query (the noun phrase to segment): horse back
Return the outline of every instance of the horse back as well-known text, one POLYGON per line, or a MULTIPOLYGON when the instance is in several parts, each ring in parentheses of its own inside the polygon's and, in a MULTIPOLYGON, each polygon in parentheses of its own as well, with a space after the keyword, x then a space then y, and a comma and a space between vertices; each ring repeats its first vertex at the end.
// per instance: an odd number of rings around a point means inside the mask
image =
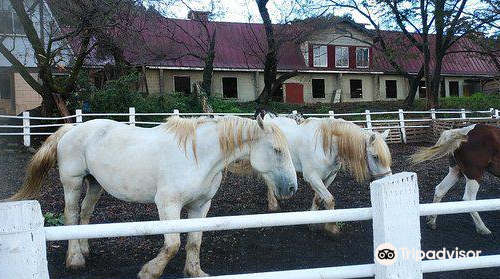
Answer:
POLYGON ((500 128, 491 125, 481 124, 477 124, 473 129, 468 132, 467 137, 467 141, 461 144, 461 145, 454 153, 454 159, 459 165, 462 172, 470 179, 481 179, 485 170, 497 176, 500 176, 500 128))

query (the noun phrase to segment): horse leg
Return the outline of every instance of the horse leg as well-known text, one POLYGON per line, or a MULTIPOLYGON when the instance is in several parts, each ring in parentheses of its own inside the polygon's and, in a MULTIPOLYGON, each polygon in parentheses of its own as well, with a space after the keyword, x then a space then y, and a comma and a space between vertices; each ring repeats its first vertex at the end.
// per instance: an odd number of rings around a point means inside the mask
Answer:
MULTIPOLYGON (((138 275, 138 278, 143 279, 155 279, 160 277, 169 261, 177 254, 180 246, 180 233, 164 234, 164 244, 157 256, 144 265, 138 275)), ((159 213, 160 220, 173 220, 180 219, 180 214, 182 206, 179 202, 174 199, 167 199, 157 194, 156 203, 159 213)))
MULTIPOLYGON (((311 206, 310 211, 315 211, 319 209, 320 208, 321 198, 315 191, 311 206)), ((324 225, 322 224, 308 224, 310 231, 315 232, 320 231, 324 225)))
MULTIPOLYGON (((480 185, 477 181, 477 180, 472 179, 468 179, 466 176, 466 186, 463 198, 464 201, 467 201, 476 200, 477 193, 480 185)), ((491 234, 491 231, 486 227, 478 213, 479 212, 472 212, 470 213, 473 219, 476 229, 477 232, 484 235, 491 234)))
MULTIPOLYGON (((322 201, 325 208, 328 209, 334 209, 335 203, 333 195, 329 192, 322 180, 318 176, 314 176, 307 179, 307 180, 313 189, 319 196, 322 201)), ((339 231, 337 224, 333 223, 328 223, 324 225, 325 231, 329 237, 334 238, 338 235, 339 231)))
MULTIPOLYGON (((310 210, 315 211, 319 209, 321 205, 321 200, 319 195, 315 192, 310 210)), ((328 188, 334 180, 337 174, 337 172, 332 172, 323 182, 326 188, 328 188)), ((328 224, 311 224, 310 223, 309 228, 312 232, 319 231, 323 227, 327 225, 328 224)))
MULTIPOLYGON (((79 201, 83 179, 83 177, 78 177, 63 175, 61 175, 61 181, 63 185, 65 202, 64 216, 65 218, 65 225, 78 225, 79 217, 79 201)), ((80 247, 79 240, 69 240, 68 244, 68 248, 66 256, 66 267, 74 269, 83 268, 85 264, 85 260, 80 247)))
POLYGON ((268 210, 271 212, 275 212, 280 211, 280 207, 278 202, 275 196, 272 186, 268 185, 267 186, 267 192, 268 206, 268 210))
MULTIPOLYGON (((445 178, 435 187, 435 191, 434 196, 433 203, 440 203, 445 194, 455 185, 459 178, 460 171, 457 165, 453 167, 449 167, 449 171, 445 178)), ((431 215, 427 217, 427 225, 432 229, 436 229, 436 220, 438 215, 431 215)))
MULTIPOLYGON (((184 275, 187 277, 205 277, 210 276, 201 269, 200 260, 199 256, 202 239, 203 232, 190 232, 188 234, 186 248, 186 259, 184 271, 184 275)), ((196 204, 188 208, 188 218, 205 218, 207 214, 210 207, 211 201, 200 204, 196 204)))
MULTIPOLYGON (((102 187, 98 183, 93 177, 86 178, 87 185, 87 189, 85 197, 82 203, 80 217, 80 224, 89 224, 94 208, 102 193, 102 187)), ((79 242, 81 251, 86 258, 89 254, 89 248, 88 239, 80 239, 79 242)))

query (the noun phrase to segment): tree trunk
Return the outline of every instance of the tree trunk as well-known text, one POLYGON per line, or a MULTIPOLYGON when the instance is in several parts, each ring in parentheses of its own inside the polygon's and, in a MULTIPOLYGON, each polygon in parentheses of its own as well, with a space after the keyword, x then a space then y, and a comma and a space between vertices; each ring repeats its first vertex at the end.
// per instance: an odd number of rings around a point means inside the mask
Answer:
POLYGON ((424 67, 421 67, 420 71, 418 72, 416 76, 407 75, 406 77, 408 81, 410 86, 408 95, 406 99, 405 100, 405 106, 408 107, 412 107, 413 105, 414 100, 418 90, 420 82, 424 74, 424 67))
POLYGON ((205 59, 205 63, 203 71, 203 78, 201 88, 203 92, 208 97, 212 96, 211 95, 211 89, 213 73, 213 65, 215 57, 215 44, 216 30, 214 30, 213 34, 212 34, 210 42, 209 49, 207 52, 205 59))
MULTIPOLYGON (((53 98, 56 106, 61 116, 70 116, 70 114, 65 102, 61 95, 56 93, 52 93, 53 98)), ((73 121, 72 119, 68 118, 64 119, 65 124, 66 123, 72 123, 73 121)))

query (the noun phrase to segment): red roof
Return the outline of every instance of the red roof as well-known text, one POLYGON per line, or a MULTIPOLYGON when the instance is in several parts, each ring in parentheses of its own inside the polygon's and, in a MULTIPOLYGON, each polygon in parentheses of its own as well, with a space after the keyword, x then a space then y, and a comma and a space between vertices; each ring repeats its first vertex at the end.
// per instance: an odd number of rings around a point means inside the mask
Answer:
MULTIPOLYGON (((216 30, 214 67, 226 69, 263 69, 263 63, 267 47, 265 32, 263 24, 247 23, 221 22, 211 21, 203 23, 194 20, 170 19, 155 15, 148 15, 147 20, 143 17, 136 17, 126 31, 120 30, 115 33, 123 45, 125 59, 133 65, 190 68, 202 68, 204 64, 202 57, 208 47, 207 32, 211 34, 216 30)), ((278 70, 316 70, 306 64, 297 41, 298 34, 305 34, 304 30, 312 26, 274 25, 280 44, 278 70)), ((448 75, 497 75, 496 67, 491 62, 469 53, 460 52, 447 55, 443 64, 442 73, 448 75)), ((415 47, 410 47, 402 34, 397 32, 384 32, 388 42, 392 43, 391 47, 399 48, 399 56, 396 60, 410 73, 418 72, 423 61, 421 53, 415 47)), ((356 69, 318 68, 317 70, 355 71, 364 72, 370 71, 377 72, 396 72, 375 44, 372 51, 373 59, 371 67, 367 69, 356 69)), ((473 43, 463 38, 460 44, 454 44, 453 50, 464 49, 463 44, 473 47, 473 43)), ((93 58, 91 64, 105 64, 105 59, 99 63, 93 58)))
MULTIPOLYGON (((476 75, 483 76, 490 76, 497 75, 498 71, 493 62, 486 57, 470 52, 472 50, 476 50, 479 48, 469 38, 462 38, 448 50, 449 53, 444 57, 442 65, 442 74, 449 75, 463 75, 472 76, 476 75)), ((394 53, 397 62, 402 68, 411 73, 418 73, 423 62, 423 54, 415 47, 411 46, 409 42, 401 32, 385 31, 383 35, 390 48, 394 53)), ((374 67, 378 70, 385 72, 395 72, 395 70, 381 51, 380 43, 374 44, 374 67)), ((431 43, 431 53, 433 50, 433 44, 435 36, 431 35, 429 39, 431 43)), ((431 58, 431 68, 434 64, 434 60, 431 58)), ((416 39, 418 35, 414 35, 416 39)))

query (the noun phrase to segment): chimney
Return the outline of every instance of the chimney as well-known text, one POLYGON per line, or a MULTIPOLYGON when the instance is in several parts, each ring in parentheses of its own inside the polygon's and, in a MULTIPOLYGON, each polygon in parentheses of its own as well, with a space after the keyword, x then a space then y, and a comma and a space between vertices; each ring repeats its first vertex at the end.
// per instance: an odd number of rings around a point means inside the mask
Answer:
POLYGON ((200 11, 190 10, 188 14, 188 19, 200 21, 207 22, 211 12, 205 11, 200 11))

